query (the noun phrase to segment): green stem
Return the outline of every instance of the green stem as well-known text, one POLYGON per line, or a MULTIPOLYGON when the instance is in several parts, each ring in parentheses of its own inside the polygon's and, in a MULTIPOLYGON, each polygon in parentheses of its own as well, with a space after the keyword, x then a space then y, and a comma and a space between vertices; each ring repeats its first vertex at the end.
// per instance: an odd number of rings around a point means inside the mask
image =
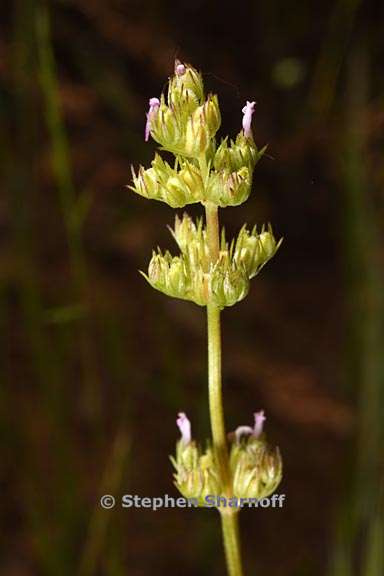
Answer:
POLYGON ((222 527, 226 559, 228 572, 230 576, 242 576, 243 574, 241 557, 239 529, 238 516, 238 512, 235 512, 233 508, 230 513, 222 513, 221 515, 222 527))
MULTIPOLYGON (((225 496, 229 498, 233 495, 226 437, 222 396, 221 355, 221 339, 220 308, 210 301, 207 306, 208 342, 208 370, 209 392, 209 404, 213 446, 219 467, 225 496)), ((221 508, 221 516, 226 562, 229 576, 243 576, 240 551, 240 544, 237 513, 235 509, 221 508)), ((217 261, 219 254, 219 232, 218 207, 210 203, 206 203, 206 228, 211 264, 217 261)))
POLYGON ((211 426, 214 447, 220 470, 220 474, 223 482, 226 495, 230 497, 232 491, 229 470, 227 445, 226 440, 224 419, 222 397, 221 358, 221 341, 220 310, 215 304, 208 304, 207 309, 208 333, 208 370, 209 402, 211 426))

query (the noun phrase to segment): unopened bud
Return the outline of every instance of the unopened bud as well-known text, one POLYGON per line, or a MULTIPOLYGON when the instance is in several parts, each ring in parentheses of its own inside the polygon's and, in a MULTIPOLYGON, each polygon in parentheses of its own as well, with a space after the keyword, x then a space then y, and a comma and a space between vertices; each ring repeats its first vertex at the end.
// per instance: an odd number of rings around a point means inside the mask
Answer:
POLYGON ((186 276, 184 272, 184 268, 183 263, 180 259, 174 258, 171 263, 168 273, 167 280, 169 291, 174 294, 185 294, 186 282, 186 276))
POLYGON ((220 126, 221 119, 217 96, 209 95, 206 102, 197 108, 187 120, 185 131, 185 136, 184 153, 189 156, 197 158, 207 151, 215 134, 220 126))
POLYGON ((245 298, 249 290, 249 280, 245 272, 242 267, 238 267, 229 261, 227 256, 222 256, 210 271, 210 296, 216 305, 222 308, 231 306, 245 298))
POLYGON ((237 136, 235 141, 231 140, 229 144, 227 137, 222 141, 216 151, 213 164, 216 170, 227 169, 231 171, 237 171, 244 167, 248 168, 250 172, 250 177, 252 177, 253 170, 256 164, 265 152, 266 146, 259 151, 253 140, 245 137, 242 130, 237 136))
POLYGON ((241 230, 236 241, 233 256, 233 258, 237 265, 242 265, 245 269, 249 278, 250 279, 256 275, 261 269, 274 255, 278 249, 282 240, 277 243, 273 235, 271 228, 258 234, 255 226, 250 233, 245 225, 241 230))
POLYGON ((277 245, 271 229, 267 230, 269 231, 264 231, 259 235, 259 239, 266 258, 269 259, 274 255, 277 249, 277 245))
POLYGON ((170 229, 171 233, 176 241, 181 251, 186 252, 191 245, 191 243, 196 241, 196 238, 202 234, 202 221, 200 218, 197 222, 197 226, 192 219, 186 212, 181 219, 176 215, 174 229, 170 229))
POLYGON ((186 105, 189 106, 196 107, 203 101, 204 95, 204 91, 202 75, 194 68, 188 64, 184 64, 177 60, 175 62, 175 75, 170 78, 168 90, 168 101, 170 105, 181 108, 186 105))
POLYGON ((251 179, 248 167, 242 167, 236 172, 231 172, 226 168, 219 171, 212 171, 209 179, 206 196, 207 200, 221 207, 231 206, 235 206, 240 204, 247 200, 249 196, 251 188, 251 179))

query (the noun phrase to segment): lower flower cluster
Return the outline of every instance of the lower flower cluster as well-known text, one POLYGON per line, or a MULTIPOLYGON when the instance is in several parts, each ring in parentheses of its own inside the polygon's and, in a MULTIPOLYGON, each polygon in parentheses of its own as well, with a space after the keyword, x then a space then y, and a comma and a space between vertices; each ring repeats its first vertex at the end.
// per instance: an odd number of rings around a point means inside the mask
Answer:
POLYGON ((204 505, 206 496, 221 494, 222 488, 216 460, 210 447, 202 453, 193 440, 186 445, 181 439, 176 446, 176 458, 170 457, 176 471, 174 476, 175 484, 183 496, 188 499, 195 499, 200 506, 204 505))
POLYGON ((168 251, 163 254, 160 250, 154 252, 148 268, 148 274, 143 274, 150 284, 156 289, 170 296, 193 301, 198 305, 206 306, 209 301, 221 308, 233 305, 244 298, 249 290, 249 282, 273 256, 279 247, 281 242, 276 242, 271 228, 263 228, 259 234, 255 226, 250 232, 244 225, 236 239, 229 246, 223 231, 219 257, 216 262, 210 264, 206 233, 201 220, 195 224, 188 215, 184 214, 182 220, 176 217, 175 226, 171 231, 181 251, 180 256, 172 256, 168 251))
MULTIPOLYGON (((277 489, 282 477, 282 462, 279 448, 272 449, 267 443, 262 430, 262 425, 264 418, 263 412, 255 413, 255 424, 253 428, 246 426, 241 426, 230 436, 232 440, 230 451, 230 469, 232 480, 232 494, 235 498, 254 499, 260 500, 271 495, 277 489)), ((204 506, 208 495, 220 496, 224 493, 216 458, 210 446, 203 452, 191 438, 189 421, 184 413, 180 413, 177 422, 182 434, 176 448, 176 458, 170 457, 175 469, 174 478, 175 485, 184 497, 196 500, 200 506, 204 506)))

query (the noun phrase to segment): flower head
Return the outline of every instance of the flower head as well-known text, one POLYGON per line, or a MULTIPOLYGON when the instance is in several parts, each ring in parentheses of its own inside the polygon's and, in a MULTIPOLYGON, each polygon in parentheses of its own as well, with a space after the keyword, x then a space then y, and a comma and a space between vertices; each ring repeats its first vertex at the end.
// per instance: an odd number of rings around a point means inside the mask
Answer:
POLYGON ((160 100, 156 97, 152 97, 149 101, 149 109, 146 115, 145 137, 145 141, 149 141, 151 119, 153 116, 157 111, 160 105, 160 100))
POLYGON ((252 116, 254 112, 254 108, 256 103, 254 101, 252 102, 247 101, 245 106, 242 109, 243 116, 242 123, 244 134, 247 138, 251 138, 252 136, 251 124, 252 120, 252 116))
POLYGON ((185 413, 181 412, 180 412, 176 421, 178 427, 180 431, 182 437, 181 439, 184 444, 189 444, 191 441, 191 424, 185 413))

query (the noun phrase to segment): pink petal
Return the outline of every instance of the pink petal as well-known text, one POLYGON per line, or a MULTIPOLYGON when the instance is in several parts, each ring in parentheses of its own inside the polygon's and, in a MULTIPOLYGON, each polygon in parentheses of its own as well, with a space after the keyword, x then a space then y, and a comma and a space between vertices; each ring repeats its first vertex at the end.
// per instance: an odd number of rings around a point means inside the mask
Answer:
POLYGON ((181 412, 178 415, 176 422, 181 434, 183 443, 187 444, 191 442, 191 424, 185 413, 181 412))
POLYGON ((149 101, 149 109, 147 113, 146 114, 145 137, 145 141, 148 141, 150 133, 150 125, 151 119, 153 115, 158 109, 160 105, 160 100, 155 97, 151 97, 149 101))
POLYGON ((260 436, 263 431, 263 425, 266 418, 264 414, 264 411, 260 411, 254 414, 255 422, 253 432, 253 434, 256 438, 260 436))
POLYGON ((252 102, 247 101, 245 106, 242 108, 243 116, 242 123, 244 134, 247 137, 252 137, 251 122, 252 124, 252 116, 254 112, 254 108, 256 103, 254 101, 252 102))

